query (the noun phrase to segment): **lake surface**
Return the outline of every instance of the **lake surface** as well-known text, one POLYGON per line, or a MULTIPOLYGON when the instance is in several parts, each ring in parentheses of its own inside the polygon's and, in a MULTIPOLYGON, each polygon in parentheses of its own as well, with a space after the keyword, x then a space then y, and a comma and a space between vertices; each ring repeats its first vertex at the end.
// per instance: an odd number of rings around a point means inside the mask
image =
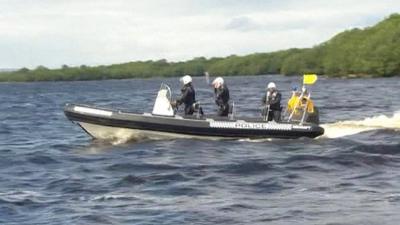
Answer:
MULTIPOLYGON (((63 113, 64 103, 85 103, 140 112, 150 112, 161 81, 170 84, 176 95, 180 93, 178 78, 144 80, 140 79, 125 80, 29 83, 0 83, 0 224, 280 224, 400 224, 400 78, 374 79, 330 79, 321 77, 315 85, 311 87, 312 95, 321 112, 321 121, 326 130, 326 136, 316 139, 282 140, 275 139, 260 141, 244 140, 212 141, 180 139, 173 140, 129 142, 116 145, 92 140, 84 131, 66 119, 63 113)), ((291 86, 300 83, 299 77, 266 76, 226 77, 238 115, 258 116, 261 99, 267 82, 274 81, 283 94, 284 102, 289 98, 291 86)), ((202 102, 206 114, 213 114, 216 110, 213 104, 213 94, 203 78, 194 78, 197 100, 202 102)))

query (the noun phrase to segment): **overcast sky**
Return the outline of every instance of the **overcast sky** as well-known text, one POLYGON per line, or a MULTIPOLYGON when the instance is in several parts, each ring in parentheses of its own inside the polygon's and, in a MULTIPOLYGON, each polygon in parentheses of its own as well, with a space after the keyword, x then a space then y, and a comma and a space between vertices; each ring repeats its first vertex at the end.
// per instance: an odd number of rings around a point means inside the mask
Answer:
POLYGON ((400 12, 400 0, 333 0, 329 1, 311 0, 242 0, 200 0, 196 1, 182 0, 15 0, 0 0, 0 68, 17 68, 24 67, 33 68, 39 65, 55 68, 65 64, 72 66, 109 64, 140 60, 156 60, 164 58, 170 61, 179 61, 201 56, 207 57, 250 54, 256 52, 267 52, 295 47, 311 47, 327 40, 337 33, 347 29, 370 26, 385 18, 392 13, 400 12))

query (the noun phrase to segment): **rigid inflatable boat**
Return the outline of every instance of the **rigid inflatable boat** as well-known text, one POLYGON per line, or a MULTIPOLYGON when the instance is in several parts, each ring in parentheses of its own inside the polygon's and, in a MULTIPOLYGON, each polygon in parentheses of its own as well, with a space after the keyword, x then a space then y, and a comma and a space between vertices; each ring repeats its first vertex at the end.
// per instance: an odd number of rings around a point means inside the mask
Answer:
POLYGON ((255 118, 237 117, 231 113, 228 117, 207 116, 196 113, 190 116, 183 116, 177 115, 174 109, 171 105, 171 90, 167 85, 162 84, 157 96, 152 113, 134 113, 85 105, 71 104, 66 105, 64 111, 69 120, 77 124, 90 135, 96 139, 109 140, 113 140, 121 138, 128 139, 151 139, 174 138, 196 138, 219 139, 224 138, 237 139, 246 138, 253 139, 276 138, 283 138, 290 139, 304 137, 314 138, 323 134, 325 130, 317 124, 299 121, 289 121, 281 122, 267 121, 263 118, 255 118))

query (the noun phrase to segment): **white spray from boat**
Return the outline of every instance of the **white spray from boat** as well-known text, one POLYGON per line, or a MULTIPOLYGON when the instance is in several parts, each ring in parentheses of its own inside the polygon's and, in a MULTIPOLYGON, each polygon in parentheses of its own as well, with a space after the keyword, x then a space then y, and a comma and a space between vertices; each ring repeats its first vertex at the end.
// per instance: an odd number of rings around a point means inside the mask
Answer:
POLYGON ((337 138, 357 134, 363 132, 380 129, 389 129, 400 130, 400 111, 397 111, 390 117, 382 115, 371 117, 366 118, 362 120, 353 120, 341 121, 329 124, 325 124, 321 125, 325 130, 325 132, 322 138, 337 138))

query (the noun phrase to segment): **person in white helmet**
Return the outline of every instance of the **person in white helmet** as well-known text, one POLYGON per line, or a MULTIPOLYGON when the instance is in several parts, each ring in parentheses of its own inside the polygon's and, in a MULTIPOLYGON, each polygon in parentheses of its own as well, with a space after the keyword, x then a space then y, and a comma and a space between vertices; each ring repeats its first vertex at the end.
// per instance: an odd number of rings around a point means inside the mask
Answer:
POLYGON ((185 106, 184 111, 185 115, 191 115, 194 113, 194 109, 193 105, 195 102, 195 92, 194 88, 192 84, 192 78, 190 75, 186 75, 180 78, 180 82, 182 83, 181 94, 181 95, 176 101, 171 104, 174 106, 178 106, 182 104, 185 106))
POLYGON ((222 77, 218 77, 212 82, 212 86, 214 87, 215 98, 215 102, 218 107, 218 113, 217 111, 218 116, 228 116, 229 112, 229 98, 230 98, 229 94, 229 90, 222 77))
POLYGON ((281 95, 277 88, 275 83, 274 82, 270 82, 267 86, 266 94, 262 97, 262 102, 264 106, 262 113, 263 117, 267 117, 268 115, 267 121, 271 121, 273 120, 277 122, 279 122, 281 117, 281 105, 280 103, 281 99, 281 95))

